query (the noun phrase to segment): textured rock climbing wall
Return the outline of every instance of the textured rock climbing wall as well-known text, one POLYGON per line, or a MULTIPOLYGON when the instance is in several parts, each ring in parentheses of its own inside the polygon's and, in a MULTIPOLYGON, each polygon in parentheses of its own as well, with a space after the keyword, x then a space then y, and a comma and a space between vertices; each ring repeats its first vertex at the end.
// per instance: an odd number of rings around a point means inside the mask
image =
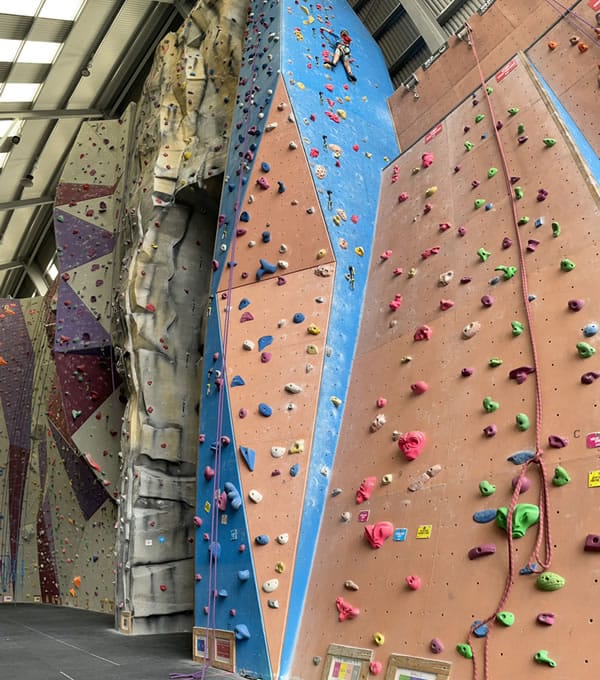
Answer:
POLYGON ((191 628, 193 605, 194 514, 198 431, 199 374, 202 358, 203 321, 209 304, 208 292, 218 201, 230 133, 230 124, 238 76, 246 3, 239 0, 199 1, 179 31, 168 35, 161 43, 139 103, 127 179, 127 223, 120 233, 118 248, 121 269, 118 284, 118 324, 114 338, 120 350, 129 398, 124 419, 122 442, 123 464, 117 538, 117 575, 118 626, 123 631, 137 633, 169 632, 191 628))
POLYGON ((306 588, 348 386, 373 235, 381 168, 397 150, 386 101, 391 89, 381 54, 344 1, 316 6, 257 2, 250 5, 232 141, 220 209, 203 379, 197 513, 196 626, 235 632, 237 669, 265 677, 285 676, 295 647, 306 588), (346 28, 353 35, 353 83, 340 65, 333 71, 324 63, 333 56, 330 32, 346 28))
POLYGON ((80 391, 69 394, 69 389, 79 385, 77 375, 88 381, 88 371, 73 364, 71 378, 61 387, 60 379, 66 376, 60 363, 63 354, 52 354, 56 316, 56 298, 52 290, 46 297, 20 301, 4 300, 0 303, 1 343, 2 436, 0 447, 0 513, 1 595, 4 602, 42 602, 110 612, 114 606, 114 526, 117 510, 104 485, 100 485, 87 460, 103 458, 101 432, 94 441, 86 443, 85 453, 74 444, 68 426, 67 408, 87 409, 86 399, 80 391))
POLYGON ((347 404, 306 606, 292 668, 293 677, 318 677, 313 659, 324 659, 330 642, 370 649, 385 671, 391 653, 450 660, 453 678, 472 678, 474 664, 457 653, 456 645, 470 642, 482 678, 484 641, 468 634, 475 621, 488 621, 490 677, 541 677, 549 668, 533 659, 556 661, 560 677, 595 677, 594 624, 597 618, 591 595, 598 586, 594 552, 584 552, 587 534, 595 534, 597 455, 595 376, 596 282, 598 191, 574 146, 568 141, 526 58, 514 58, 488 80, 489 103, 481 86, 385 170, 364 311, 347 404), (564 588, 552 591, 536 587, 537 574, 520 574, 532 562, 567 580, 564 588), (514 508, 513 577, 509 570, 507 533, 497 522, 507 508, 514 508), (524 467, 508 460, 516 453, 530 459, 538 444, 541 460, 524 467), (499 611, 514 614, 514 624, 508 628, 494 618, 499 611), (435 638, 442 653, 436 657, 430 644, 435 638), (544 525, 534 522, 540 504, 544 525), (520 475, 520 497, 512 489, 520 475))

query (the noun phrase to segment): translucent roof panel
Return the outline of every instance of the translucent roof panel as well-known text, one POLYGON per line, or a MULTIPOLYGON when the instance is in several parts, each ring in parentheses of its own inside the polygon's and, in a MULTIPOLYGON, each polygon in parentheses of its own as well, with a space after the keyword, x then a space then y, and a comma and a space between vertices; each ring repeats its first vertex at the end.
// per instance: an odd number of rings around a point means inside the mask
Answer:
POLYGON ((40 17, 66 20, 71 21, 75 19, 84 3, 86 0, 45 0, 43 7, 39 14, 40 17))
POLYGON ((52 63, 54 60, 62 43, 38 41, 26 41, 21 52, 18 57, 17 61, 23 63, 52 63))
POLYGON ((0 61, 5 62, 12 62, 14 59, 21 44, 21 40, 4 39, 0 39, 0 61))
POLYGON ((0 13, 25 16, 34 16, 40 4, 39 0, 19 0, 19 2, 15 2, 14 0, 0 0, 0 13))
POLYGON ((7 135, 12 132, 11 128, 15 127, 15 121, 11 119, 0 120, 0 139, 4 138, 7 135))
POLYGON ((41 83, 6 83, 0 93, 0 103, 9 102, 32 102, 35 98, 40 87, 41 83))
POLYGON ((0 153, 0 169, 3 168, 6 163, 7 159, 8 159, 9 153, 0 153))

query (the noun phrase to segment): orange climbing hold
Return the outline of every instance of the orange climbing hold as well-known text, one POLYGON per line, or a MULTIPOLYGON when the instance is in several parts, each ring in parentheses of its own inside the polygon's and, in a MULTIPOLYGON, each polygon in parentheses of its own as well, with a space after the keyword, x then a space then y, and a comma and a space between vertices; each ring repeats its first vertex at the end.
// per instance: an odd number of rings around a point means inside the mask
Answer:
POLYGON ((80 588, 81 584, 81 577, 79 576, 77 576, 73 578, 73 583, 76 588, 80 588))
POLYGON ((589 45, 585 44, 587 43, 579 42, 581 43, 578 43, 577 47, 580 53, 584 53, 589 49, 589 45))
POLYGON ((7 366, 8 364, 8 363, 1 355, 0 357, 0 366, 7 366))
POLYGON ((553 50, 557 48, 558 45, 559 44, 555 41, 552 40, 548 42, 547 45, 550 50, 553 50))

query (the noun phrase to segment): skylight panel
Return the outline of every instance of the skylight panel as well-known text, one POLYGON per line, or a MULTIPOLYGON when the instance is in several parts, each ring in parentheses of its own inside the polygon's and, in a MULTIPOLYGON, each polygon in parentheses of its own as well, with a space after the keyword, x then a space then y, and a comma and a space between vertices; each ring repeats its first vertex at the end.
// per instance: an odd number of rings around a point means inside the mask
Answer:
POLYGON ((39 16, 45 18, 60 19, 70 21, 74 20, 77 16, 85 0, 46 0, 42 9, 39 14, 39 16))
POLYGON ((55 42, 33 41, 26 41, 20 54, 17 61, 21 63, 27 63, 48 64, 53 62, 62 43, 55 42))
POLYGON ((34 16, 40 4, 39 0, 20 0, 17 2, 14 0, 0 0, 0 13, 23 16, 34 16))
POLYGON ((11 102, 11 103, 20 102, 32 102, 35 98, 40 87, 41 83, 6 83, 3 90, 0 93, 0 103, 11 102))
POLYGON ((13 61, 22 42, 23 41, 18 40, 8 39, 0 39, 0 62, 11 62, 13 61))
POLYGON ((3 152, 5 153, 0 153, 0 169, 2 169, 5 165, 7 161, 9 154, 8 152, 3 152))

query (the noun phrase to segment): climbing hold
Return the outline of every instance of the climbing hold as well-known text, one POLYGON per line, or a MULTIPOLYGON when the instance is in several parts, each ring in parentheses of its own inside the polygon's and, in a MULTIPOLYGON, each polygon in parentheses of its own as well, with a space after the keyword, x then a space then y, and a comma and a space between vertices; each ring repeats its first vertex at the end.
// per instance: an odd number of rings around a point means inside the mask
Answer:
POLYGON ((548 41, 547 45, 550 50, 555 50, 558 45, 559 44, 555 41, 552 40, 548 41))
POLYGON ((464 377, 468 377, 472 376, 474 372, 474 368, 469 367, 465 367, 461 369, 461 376, 464 377))
POLYGON ((251 636, 249 630, 245 624, 237 624, 234 629, 234 634, 237 641, 241 641, 245 640, 250 639, 251 636))
POLYGON ((597 323, 590 323, 583 327, 582 331, 584 336, 587 337, 591 337, 598 333, 599 327, 597 323))
POLYGON ((342 622, 347 619, 351 619, 357 617, 360 613, 360 609, 353 607, 350 603, 346 602, 343 598, 339 597, 336 600, 336 607, 339 613, 338 620, 342 622))
POLYGON ((507 249, 511 247, 513 242, 511 238, 509 237, 504 237, 501 244, 502 248, 503 249, 507 249))
POLYGON ((564 578, 556 573, 547 571, 539 575, 536 580, 536 585, 540 590, 549 591, 553 591, 563 588, 566 582, 564 578))
POLYGON ((467 152, 471 151, 474 147, 474 144, 471 142, 467 140, 464 142, 464 146, 467 152))
POLYGON ((239 570, 237 573, 238 579, 243 582, 244 582, 250 579, 250 571, 247 569, 243 570, 239 570))
POLYGON ((592 552, 596 552, 600 551, 600 536, 593 534, 588 534, 586 538, 584 547, 584 551, 592 552))
POLYGON ((525 431, 529 429, 530 425, 530 421, 527 415, 523 413, 520 413, 515 416, 516 426, 519 431, 525 431))
POLYGON ((438 283, 438 285, 442 286, 446 286, 450 283, 454 276, 454 272, 452 270, 448 270, 450 271, 445 272, 439 276, 438 283))
POLYGON ((560 262, 560 266, 561 270, 565 272, 569 272, 573 270, 576 266, 574 262, 567 258, 563 258, 560 262))
POLYGON ((535 370, 534 367, 528 366, 522 366, 517 368, 513 369, 509 372, 509 379, 514 379, 518 384, 522 384, 526 380, 528 375, 532 374, 535 370))
POLYGON ((528 216, 524 216, 520 218, 519 219, 517 223, 520 226, 522 226, 526 224, 530 221, 530 218, 528 216))
POLYGON ((478 249, 477 254, 481 261, 484 262, 491 256, 491 252, 488 251, 483 248, 479 248, 481 249, 478 249))
POLYGON ((515 621, 515 617, 512 612, 504 611, 500 611, 496 616, 496 620, 504 626, 509 627, 513 625, 515 621))
POLYGON ((487 543, 475 547, 469 550, 468 555, 469 559, 472 560, 488 555, 495 554, 496 550, 495 544, 491 543, 487 543))
POLYGON ((304 439, 299 439, 294 441, 288 450, 289 454, 299 454, 304 452, 305 448, 305 444, 304 439))
POLYGON ((559 222, 553 220, 551 223, 552 232, 554 237, 558 237, 560 235, 561 231, 560 225, 559 222))
POLYGON ((444 647, 444 646, 441 640, 437 638, 433 638, 430 642, 430 650, 435 654, 439 654, 443 651, 444 647))
POLYGON ((563 448, 567 446, 569 442, 568 438, 557 435, 549 435, 548 440, 549 446, 553 448, 563 448))
MULTIPOLYGON (((528 529, 539 521, 540 511, 536 504, 516 504, 513 512, 512 523, 512 538, 522 538, 528 529)), ((500 507, 497 512, 496 523, 500 528, 507 530, 508 507, 500 507)))
POLYGON ((270 263, 262 257, 259 261, 260 265, 256 272, 256 280, 259 281, 267 274, 274 274, 277 270, 277 265, 270 263))
POLYGON ((234 510, 238 510, 242 505, 242 498, 239 492, 235 486, 230 482, 226 482, 224 485, 224 490, 227 495, 230 507, 234 510))
POLYGON ((470 645, 465 643, 461 643, 456 645, 456 649, 459 654, 465 658, 469 659, 473 659, 473 651, 470 645))
POLYGON ((258 407, 258 410, 260 414, 264 417, 269 417, 271 416, 273 411, 271 407, 267 404, 261 402, 258 407))
POLYGON ((454 301, 445 299, 441 299, 439 305, 441 311, 445 311, 451 308, 455 305, 454 301))
POLYGON ((405 578, 408 588, 412 590, 417 590, 421 587, 422 583, 420 577, 416 575, 410 575, 405 578))
POLYGON ((596 352, 595 348, 589 344, 585 342, 580 342, 576 344, 576 348, 580 357, 583 358, 589 358, 593 356, 596 352))
POLYGON ((252 449, 248 447, 244 446, 239 446, 240 455, 241 455, 248 468, 251 472, 254 471, 256 455, 256 452, 252 449))
POLYGON ((553 485, 557 486, 561 486, 565 485, 570 482, 571 478, 567 471, 561 466, 556 466, 552 480, 553 485))
POLYGON ((305 315, 299 312, 298 312, 296 313, 295 313, 292 319, 293 323, 297 324, 302 323, 305 319, 305 315))
POLYGON ((557 143, 557 139, 547 137, 542 140, 545 147, 549 148, 553 146, 557 143))
POLYGON ((355 497, 357 504, 361 504, 370 498, 370 496, 377 483, 377 479, 374 475, 363 479, 357 492, 355 497))
POLYGON ((536 619, 538 623, 546 625, 553 625, 555 622, 555 614, 551 612, 542 612, 537 615, 536 619))
POLYGON ((433 162, 434 158, 434 154, 430 152, 425 152, 422 156, 422 166, 423 168, 427 168, 431 166, 433 162))
POLYGON ((475 118, 475 123, 478 123, 484 120, 485 118, 485 114, 481 114, 480 112, 475 118))
POLYGON ((507 461, 511 462, 515 465, 521 465, 535 457, 534 453, 530 451, 522 451, 508 457, 507 461))
POLYGON ((310 324, 307 328, 307 333, 311 334, 312 335, 319 335, 321 331, 319 327, 314 324, 310 324))
POLYGON ((530 252, 534 252, 540 244, 540 241, 536 239, 528 239, 527 243, 526 250, 530 252))
POLYGON ((524 329, 523 323, 520 322, 516 320, 515 320, 511 322, 512 334, 515 337, 519 336, 523 333, 524 329))
POLYGON ((407 460, 411 461, 420 456, 423 451, 426 441, 426 434, 420 431, 410 431, 401 435, 398 440, 398 446, 407 460))
POLYGON ((385 414, 381 413, 376 416, 373 420, 370 425, 370 432, 375 432, 382 428, 385 423, 386 423, 386 419, 385 414))
POLYGON ((270 540, 268 535, 264 534, 260 534, 255 537, 255 543, 259 545, 266 545, 268 544, 270 540))
POLYGON ((426 325, 422 325, 415 332, 413 337, 415 341, 420 341, 429 340, 432 336, 432 328, 426 325))
POLYGON ((517 199, 518 200, 523 198, 524 194, 523 190, 520 186, 516 186, 514 189, 515 199, 517 199))
POLYGON ((477 209, 478 209, 484 206, 486 202, 485 199, 477 198, 479 199, 475 199, 474 204, 474 208, 477 209))
POLYGON ((399 194, 398 199, 399 202, 404 202, 409 199, 409 195, 407 192, 403 192, 399 194))
POLYGON ((262 495, 259 491, 255 489, 251 489, 248 493, 248 496, 251 501, 255 503, 259 503, 263 500, 263 496, 262 495))
POLYGON ((383 475, 381 481, 382 485, 386 485, 390 484, 393 480, 393 475, 390 473, 383 475))
POLYGON ((425 192, 425 196, 429 198, 437 192, 438 188, 437 186, 432 186, 428 188, 427 188, 425 192))
POLYGON ((499 409, 500 406, 498 402, 492 400, 492 397, 486 396, 483 400, 483 408, 487 413, 491 413, 499 409))
POLYGON ((481 325, 477 322, 471 322, 464 327, 462 331, 462 337, 465 339, 469 339, 478 333, 481 329, 481 325))
POLYGON ((481 302, 484 307, 490 307, 492 306, 494 302, 494 298, 489 295, 485 295, 481 297, 481 302))
POLYGON ((359 591, 359 587, 354 581, 350 580, 346 580, 344 583, 344 587, 349 590, 355 591, 359 591))
POLYGON ((411 390, 414 394, 419 395, 425 393, 429 389, 429 385, 424 381, 418 381, 410 385, 411 390))
POLYGON ((513 116, 520 112, 518 107, 512 107, 507 110, 510 116, 513 116))
POLYGON ((379 632, 375 632, 373 635, 373 639, 374 643, 378 646, 382 646, 385 642, 385 638, 383 634, 379 632))
POLYGON ((487 176, 489 177, 487 178, 492 178, 498 173, 498 169, 494 167, 491 167, 488 171, 487 176))
POLYGON ((485 509, 487 510, 476 511, 473 515, 473 520, 478 523, 488 523, 492 521, 496 518, 497 511, 494 509, 485 509))
POLYGON ((503 364, 503 360, 501 358, 493 357, 488 360, 488 365, 493 368, 497 367, 503 364))
POLYGON ((289 473, 291 477, 296 477, 299 472, 300 468, 299 464, 295 463, 297 464, 292 465, 289 470, 289 473))
POLYGON ((553 668, 557 666, 557 663, 549 657, 549 652, 546 650, 540 650, 535 653, 533 658, 537 663, 541 664, 545 664, 553 668))
MULTIPOLYGON (((494 494, 496 490, 496 486, 492 484, 486 480, 484 480, 479 483, 479 490, 481 495, 485 497, 490 496, 494 494)), ((496 517, 496 514, 493 516, 496 517)))
POLYGON ((531 482, 529 478, 525 476, 516 475, 511 481, 513 492, 517 487, 520 481, 519 494, 525 493, 531 486, 531 482))
POLYGON ((375 525, 366 525, 364 531, 364 536, 374 550, 381 547, 387 538, 388 538, 393 534, 394 530, 393 524, 387 521, 377 522, 375 525))
POLYGON ((472 631, 475 636, 479 638, 483 638, 486 637, 489 631, 487 624, 477 620, 472 623, 472 631))
POLYGON ((592 384, 596 379, 600 378, 600 373, 591 371, 583 374, 580 379, 582 384, 592 384))

